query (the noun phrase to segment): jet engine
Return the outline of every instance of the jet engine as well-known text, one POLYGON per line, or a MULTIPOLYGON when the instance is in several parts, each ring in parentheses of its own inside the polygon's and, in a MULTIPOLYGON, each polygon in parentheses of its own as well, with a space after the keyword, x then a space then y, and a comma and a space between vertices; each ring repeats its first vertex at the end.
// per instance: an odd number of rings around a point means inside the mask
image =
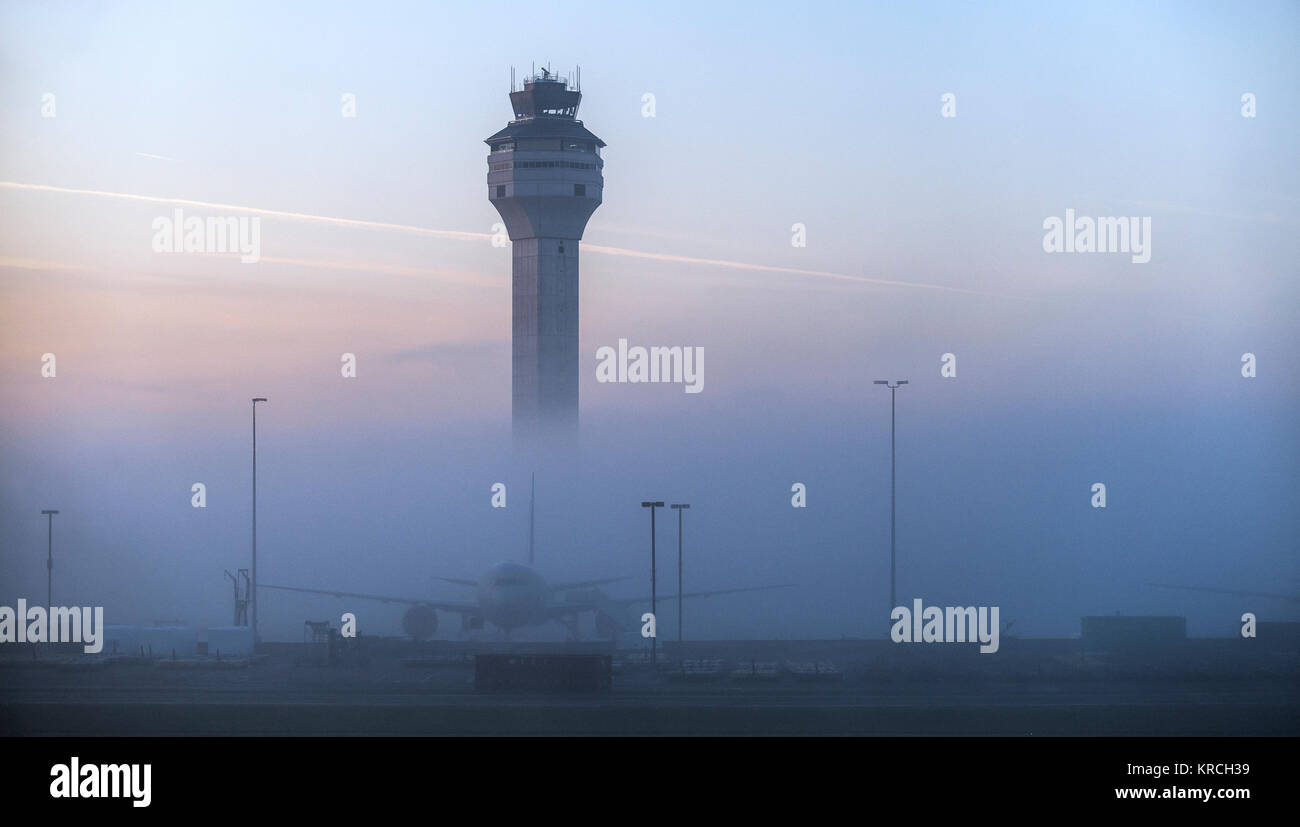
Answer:
POLYGON ((406 611, 402 620, 403 631, 409 636, 417 640, 425 640, 430 638, 436 633, 438 626, 438 618, 436 610, 432 607, 427 605, 415 605, 406 611))

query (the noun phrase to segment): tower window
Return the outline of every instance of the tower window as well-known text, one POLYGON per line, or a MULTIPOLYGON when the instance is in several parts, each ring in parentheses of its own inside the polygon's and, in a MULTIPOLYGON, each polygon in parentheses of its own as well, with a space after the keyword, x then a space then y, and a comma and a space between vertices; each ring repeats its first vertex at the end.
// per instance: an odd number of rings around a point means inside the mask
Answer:
POLYGON ((505 185, 496 185, 496 198, 505 198, 505 185))
POLYGON ((574 196, 585 197, 586 194, 585 184, 574 184, 574 196))

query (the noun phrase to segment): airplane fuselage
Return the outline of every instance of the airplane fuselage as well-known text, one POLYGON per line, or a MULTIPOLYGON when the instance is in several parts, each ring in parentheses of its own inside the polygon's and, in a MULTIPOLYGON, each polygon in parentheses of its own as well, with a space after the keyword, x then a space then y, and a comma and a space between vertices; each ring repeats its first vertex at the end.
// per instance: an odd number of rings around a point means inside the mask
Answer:
POLYGON ((545 611, 547 591, 544 579, 530 567, 519 563, 505 562, 492 567, 477 583, 477 601, 485 620, 506 630, 543 623, 546 619, 545 611))

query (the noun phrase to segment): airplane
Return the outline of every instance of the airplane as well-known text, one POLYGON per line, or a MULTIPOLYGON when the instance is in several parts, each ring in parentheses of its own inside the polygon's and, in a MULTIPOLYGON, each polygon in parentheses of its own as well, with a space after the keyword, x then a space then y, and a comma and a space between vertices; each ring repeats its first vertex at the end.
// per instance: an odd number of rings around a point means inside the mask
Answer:
MULTIPOLYGON (((650 602, 650 597, 610 598, 597 587, 627 579, 622 577, 549 584, 534 567, 533 500, 530 492, 530 526, 528 564, 503 562, 491 567, 478 581, 443 577, 436 579, 477 589, 475 602, 447 601, 267 584, 257 584, 263 588, 410 605, 402 619, 403 632, 417 640, 429 639, 438 631, 440 611, 460 615, 463 631, 482 628, 485 622, 501 628, 508 638, 512 630, 557 621, 564 624, 570 639, 577 639, 579 617, 586 612, 594 613, 597 635, 613 640, 625 626, 615 618, 633 604, 650 602)), ((790 587, 786 584, 693 592, 658 597, 657 601, 668 602, 675 600, 790 587)))

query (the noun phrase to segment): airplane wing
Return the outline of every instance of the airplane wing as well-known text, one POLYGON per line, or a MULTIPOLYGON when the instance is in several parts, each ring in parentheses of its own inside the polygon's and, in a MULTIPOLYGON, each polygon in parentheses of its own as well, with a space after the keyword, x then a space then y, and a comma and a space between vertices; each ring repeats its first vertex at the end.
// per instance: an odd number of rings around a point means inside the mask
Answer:
POLYGON ((475 587, 479 585, 478 581, 465 579, 444 577, 437 576, 435 579, 459 585, 475 587))
POLYGON ((1149 582, 1145 585, 1163 588, 1200 591, 1251 597, 1261 597, 1300 602, 1300 595, 1250 591, 1211 587, 1178 585, 1149 582))
POLYGON ((598 579, 557 584, 548 584, 547 590, 552 592, 583 588, 587 588, 622 581, 628 579, 627 577, 617 577, 613 578, 598 579))
MULTIPOLYGON (((625 609, 638 603, 648 603, 652 600, 649 595, 632 598, 610 598, 597 592, 581 598, 547 606, 545 611, 548 617, 557 618, 587 611, 611 612, 625 609)), ((784 584, 752 587, 746 587, 685 593, 681 598, 686 599, 708 597, 717 595, 787 588, 791 588, 794 584, 784 584)), ((679 599, 677 595, 656 596, 658 601, 671 601, 679 599)))
POLYGON ((481 615, 483 610, 475 604, 386 596, 340 591, 283 586, 267 584, 258 584, 258 588, 265 588, 314 594, 370 600, 386 603, 429 606, 439 610, 457 613, 481 615))
MULTIPOLYGON (((782 584, 778 585, 770 585, 684 593, 679 598, 683 599, 698 598, 726 594, 788 588, 793 588, 795 584, 782 584)), ((628 606, 638 603, 650 602, 650 595, 636 598, 617 598, 609 600, 610 603, 622 606, 628 606)), ((670 601, 679 599, 678 595, 657 595, 656 601, 670 601)))
MULTIPOLYGON (((597 586, 622 581, 628 577, 616 577, 600 579, 554 584, 548 584, 546 588, 548 592, 556 592, 597 586)), ((478 581, 445 577, 435 577, 439 580, 463 586, 479 586, 478 581)))

